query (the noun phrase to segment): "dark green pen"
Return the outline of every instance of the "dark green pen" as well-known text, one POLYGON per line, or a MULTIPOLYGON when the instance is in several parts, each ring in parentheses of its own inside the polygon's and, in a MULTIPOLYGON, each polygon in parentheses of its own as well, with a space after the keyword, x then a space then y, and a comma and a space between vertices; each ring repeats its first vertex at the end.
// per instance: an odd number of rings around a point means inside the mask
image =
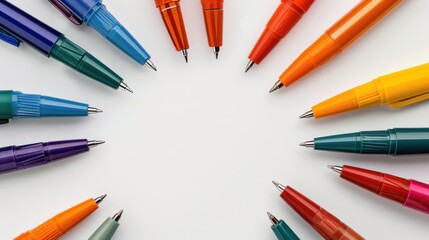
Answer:
POLYGON ((271 213, 267 212, 269 218, 272 224, 271 228, 278 239, 279 240, 300 240, 298 237, 292 230, 283 220, 279 220, 274 216, 271 213))
POLYGON ((307 141, 300 144, 302 146, 312 148, 318 150, 342 152, 366 154, 378 154, 395 155, 418 154, 429 153, 429 128, 396 128, 392 129, 375 131, 366 131, 315 138, 313 141, 307 141))

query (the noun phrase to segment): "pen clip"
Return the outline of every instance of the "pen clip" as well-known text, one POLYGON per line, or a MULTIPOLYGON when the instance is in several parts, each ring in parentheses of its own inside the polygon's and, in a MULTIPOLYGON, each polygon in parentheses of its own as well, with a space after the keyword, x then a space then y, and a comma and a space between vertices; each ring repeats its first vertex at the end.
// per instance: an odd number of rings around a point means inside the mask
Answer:
POLYGON ((19 47, 21 42, 21 41, 10 34, 6 32, 6 31, 1 28, 0 29, 0 40, 2 40, 14 46, 19 47))
POLYGON ((83 22, 79 17, 72 13, 65 5, 60 2, 60 0, 48 0, 51 4, 61 12, 67 18, 73 23, 76 25, 81 25, 83 22))
POLYGON ((0 125, 4 124, 8 124, 9 123, 9 119, 0 119, 0 125))
POLYGON ((393 108, 397 108, 406 106, 429 99, 429 92, 425 92, 411 97, 393 102, 389 104, 388 105, 393 108))

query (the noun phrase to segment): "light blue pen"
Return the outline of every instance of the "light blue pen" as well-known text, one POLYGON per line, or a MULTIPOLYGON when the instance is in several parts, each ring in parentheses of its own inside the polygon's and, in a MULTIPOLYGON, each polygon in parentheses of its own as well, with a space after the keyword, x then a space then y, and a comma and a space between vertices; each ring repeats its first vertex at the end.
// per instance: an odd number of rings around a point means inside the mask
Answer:
POLYGON ((116 46, 140 64, 144 64, 156 71, 157 70, 154 64, 149 60, 151 57, 139 43, 117 19, 107 10, 105 5, 102 2, 102 0, 47 0, 51 3, 58 9, 72 22, 77 25, 81 25, 83 22, 92 27, 116 46))
POLYGON ((9 91, 0 91, 0 124, 4 124, 9 123, 9 119, 18 118, 30 118, 53 117, 82 117, 92 113, 101 113, 102 110, 92 107, 87 104, 41 95, 31 94, 24 94, 20 92, 8 90, 9 91))

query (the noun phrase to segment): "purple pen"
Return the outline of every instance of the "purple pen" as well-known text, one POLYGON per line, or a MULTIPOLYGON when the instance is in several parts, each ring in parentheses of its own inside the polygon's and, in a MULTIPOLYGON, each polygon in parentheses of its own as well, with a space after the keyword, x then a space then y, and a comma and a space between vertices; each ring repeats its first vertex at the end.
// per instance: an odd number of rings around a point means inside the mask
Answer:
POLYGON ((0 174, 15 171, 47 164, 68 157, 89 151, 89 149, 104 143, 104 141, 89 141, 85 139, 80 139, 78 140, 70 140, 41 143, 37 143, 19 146, 12 146, 0 148, 0 174))

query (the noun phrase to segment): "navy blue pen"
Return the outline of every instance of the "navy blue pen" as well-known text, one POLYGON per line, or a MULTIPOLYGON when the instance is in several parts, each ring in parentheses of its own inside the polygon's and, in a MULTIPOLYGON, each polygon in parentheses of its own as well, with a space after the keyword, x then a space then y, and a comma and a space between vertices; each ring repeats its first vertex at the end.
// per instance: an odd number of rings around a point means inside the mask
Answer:
POLYGON ((81 25, 83 22, 97 31, 104 37, 140 64, 144 64, 156 71, 157 70, 154 64, 149 60, 150 56, 146 51, 124 26, 110 13, 102 2, 102 0, 48 0, 72 22, 77 25, 81 25))

